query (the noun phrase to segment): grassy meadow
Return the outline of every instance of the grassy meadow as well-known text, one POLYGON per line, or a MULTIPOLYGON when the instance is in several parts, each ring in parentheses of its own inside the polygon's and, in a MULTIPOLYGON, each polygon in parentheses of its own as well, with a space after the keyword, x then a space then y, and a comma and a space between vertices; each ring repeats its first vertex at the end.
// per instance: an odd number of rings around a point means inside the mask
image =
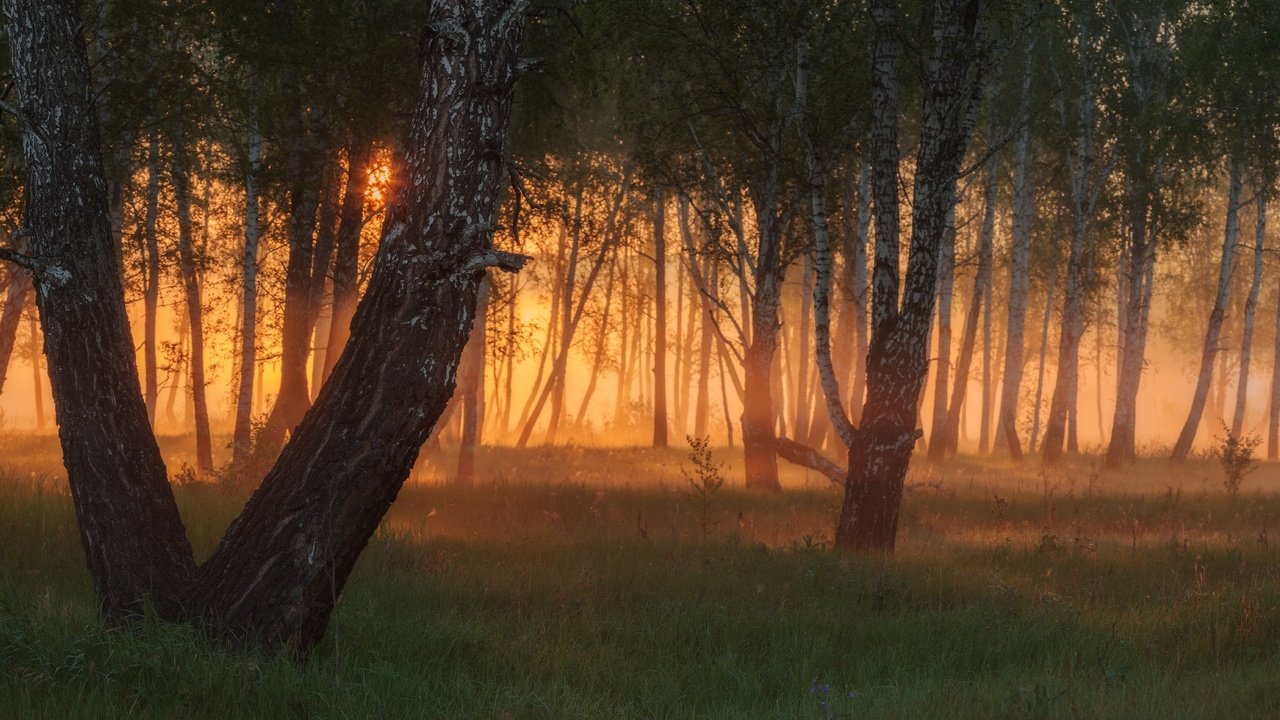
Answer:
MULTIPOLYGON (((829 544, 839 496, 824 478, 786 467, 784 494, 766 495, 739 491, 740 458, 720 449, 728 484, 703 507, 684 481, 685 452, 617 449, 486 449, 480 459, 481 483, 469 490, 448 484, 452 455, 426 459, 418 468, 351 578, 324 644, 304 663, 211 646, 190 630, 147 623, 137 632, 106 629, 97 618, 53 438, 4 437, 0 447, 0 716, 20 718, 469 718, 501 720, 591 718, 1280 718, 1280 465, 1265 465, 1248 477, 1239 498, 1226 494, 1216 462, 1201 459, 1180 467, 1149 459, 1120 474, 1099 473, 1087 457, 1052 472, 964 458, 937 469, 917 461, 904 507, 899 554, 889 560, 832 553, 829 544)), ((198 553, 208 553, 248 490, 184 481, 176 492, 198 553)), ((188 438, 164 438, 171 469, 180 467, 188 438)))

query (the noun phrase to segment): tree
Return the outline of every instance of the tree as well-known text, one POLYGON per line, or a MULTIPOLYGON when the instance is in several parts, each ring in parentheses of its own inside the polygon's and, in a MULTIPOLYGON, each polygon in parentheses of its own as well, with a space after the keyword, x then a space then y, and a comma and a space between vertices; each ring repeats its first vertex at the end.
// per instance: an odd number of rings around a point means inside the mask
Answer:
MULTIPOLYGON (((871 156, 876 218, 876 261, 873 285, 873 326, 867 365, 867 395, 859 427, 854 428, 842 409, 832 372, 829 342, 818 341, 824 391, 833 421, 849 448, 849 462, 835 542, 842 549, 893 552, 904 480, 914 445, 920 434, 916 405, 928 365, 929 318, 933 315, 939 258, 949 216, 954 208, 957 180, 975 122, 989 49, 987 3, 982 0, 938 0, 933 4, 932 39, 927 66, 913 196, 911 243, 904 291, 899 298, 898 251, 898 202, 899 14, 896 1, 876 0, 870 5, 873 27, 871 156)), ((815 305, 825 313, 827 278, 815 283, 815 305)), ((816 325, 830 324, 824 317, 816 325)))
POLYGON ((88 563, 103 610, 111 619, 129 615, 151 603, 165 619, 197 619, 215 633, 271 647, 309 648, 321 637, 336 600, 359 554, 402 484, 422 444, 453 391, 457 366, 475 311, 480 280, 489 265, 516 271, 525 259, 491 249, 492 219, 505 166, 502 153, 515 79, 526 66, 518 54, 526 4, 520 0, 434 0, 422 38, 418 100, 408 130, 404 177, 390 209, 374 274, 352 324, 352 337, 331 378, 264 481, 208 561, 196 568, 148 420, 134 363, 111 229, 87 56, 74 2, 4 0, 27 164, 27 228, 32 240, 32 254, 4 253, 34 272, 66 466, 88 563))

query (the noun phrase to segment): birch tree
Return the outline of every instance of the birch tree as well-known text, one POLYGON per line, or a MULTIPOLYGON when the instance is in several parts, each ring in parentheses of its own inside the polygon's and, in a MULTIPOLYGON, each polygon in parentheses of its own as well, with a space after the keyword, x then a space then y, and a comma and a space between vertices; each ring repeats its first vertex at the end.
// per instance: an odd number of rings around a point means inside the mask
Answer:
POLYGON ((525 7, 523 2, 433 2, 421 40, 419 98, 407 132, 406 182, 392 203, 373 278, 352 324, 352 339, 309 413, 250 502, 207 561, 196 567, 150 427, 135 366, 111 230, 88 60, 75 3, 5 0, 4 7, 26 159, 27 228, 32 244, 30 254, 8 251, 2 255, 34 273, 60 426, 59 433, 88 564, 102 610, 116 619, 151 606, 166 619, 195 619, 215 633, 268 647, 288 645, 305 651, 319 639, 356 559, 386 511, 453 390, 458 362, 475 310, 480 279, 489 265, 518 270, 525 258, 495 251, 490 246, 512 87, 524 64, 518 52, 525 7))

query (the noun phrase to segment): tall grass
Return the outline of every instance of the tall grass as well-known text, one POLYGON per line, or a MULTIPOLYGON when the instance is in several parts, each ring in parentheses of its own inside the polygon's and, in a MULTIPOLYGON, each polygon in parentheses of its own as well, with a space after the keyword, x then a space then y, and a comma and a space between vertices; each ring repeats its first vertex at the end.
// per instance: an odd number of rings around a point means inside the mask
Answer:
MULTIPOLYGON (((58 477, 13 470, 0 479, 0 717, 253 718, 1173 718, 1280 717, 1280 577, 1274 544, 1280 498, 1268 493, 1270 466, 1249 479, 1239 501, 1231 503, 1208 461, 1173 474, 1160 464, 1140 465, 1127 475, 1095 476, 1086 460, 1052 476, 967 460, 939 470, 920 465, 911 481, 931 484, 907 497, 901 551, 894 560, 843 557, 826 548, 838 496, 829 487, 791 474, 788 493, 761 496, 727 487, 716 495, 709 537, 703 540, 699 506, 680 487, 681 452, 577 450, 491 452, 482 457, 483 484, 471 490, 437 484, 449 464, 423 466, 360 561, 324 643, 305 663, 214 647, 189 629, 146 622, 133 631, 106 629, 96 617, 69 499, 58 477)), ((244 496, 193 483, 176 489, 198 553, 208 553, 244 496)))

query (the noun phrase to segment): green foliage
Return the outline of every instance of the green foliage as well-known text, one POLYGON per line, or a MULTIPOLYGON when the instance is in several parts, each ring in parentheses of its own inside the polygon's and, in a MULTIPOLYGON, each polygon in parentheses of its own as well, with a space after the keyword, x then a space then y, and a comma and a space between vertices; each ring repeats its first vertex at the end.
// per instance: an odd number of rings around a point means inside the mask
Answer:
POLYGON ((1218 459, 1224 474, 1223 485, 1233 498, 1237 496, 1245 477, 1258 467, 1258 461, 1255 456, 1255 451, 1261 443, 1261 437, 1251 435, 1237 436, 1224 426, 1222 434, 1215 438, 1215 446, 1212 451, 1213 456, 1218 459))

